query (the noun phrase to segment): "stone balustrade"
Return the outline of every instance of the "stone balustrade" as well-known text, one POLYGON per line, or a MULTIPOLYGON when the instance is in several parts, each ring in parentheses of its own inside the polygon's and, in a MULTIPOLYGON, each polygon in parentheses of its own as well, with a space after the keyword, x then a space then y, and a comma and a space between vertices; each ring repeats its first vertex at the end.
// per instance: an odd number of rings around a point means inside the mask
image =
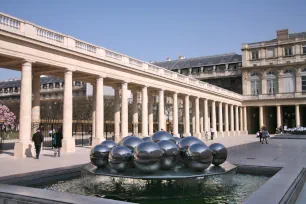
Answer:
MULTIPOLYGON (((106 60, 110 60, 117 63, 127 66, 128 65, 133 65, 129 67, 137 69, 141 68, 153 74, 157 74, 163 77, 185 82, 192 85, 205 90, 205 91, 209 91, 216 90, 216 86, 212 85, 204 85, 195 79, 191 79, 187 76, 181 75, 177 73, 170 73, 170 71, 164 68, 153 65, 149 63, 138 60, 107 49, 84 42, 80 40, 75 39, 67 35, 61 34, 56 32, 36 25, 4 14, 0 12, 0 29, 5 31, 12 32, 12 28, 14 29, 14 33, 26 36, 33 39, 40 40, 44 42, 58 46, 75 51, 84 53, 85 52, 90 55, 106 60)), ((234 92, 230 92, 224 89, 218 89, 218 92, 224 95, 240 100, 242 100, 243 96, 234 92)))

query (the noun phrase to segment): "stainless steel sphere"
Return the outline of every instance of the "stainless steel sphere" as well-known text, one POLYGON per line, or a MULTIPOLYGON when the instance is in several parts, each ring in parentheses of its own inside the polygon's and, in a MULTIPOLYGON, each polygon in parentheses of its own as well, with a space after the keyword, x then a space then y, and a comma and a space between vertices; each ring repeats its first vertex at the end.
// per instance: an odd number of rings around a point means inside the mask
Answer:
POLYGON ((162 157, 160 161, 161 167, 163 169, 169 169, 173 168, 176 164, 177 160, 177 157, 179 153, 179 150, 177 146, 172 141, 166 140, 162 140, 164 141, 160 141, 156 144, 159 146, 163 153, 162 157))
POLYGON ((188 165, 188 155, 186 155, 186 152, 187 150, 191 145, 199 143, 204 144, 201 140, 197 138, 192 136, 187 136, 189 137, 186 137, 180 140, 178 144, 178 147, 180 151, 180 159, 183 164, 188 165))
POLYGON ((181 140, 181 138, 177 137, 173 137, 176 145, 178 145, 181 140))
POLYGON ((109 163, 111 168, 119 172, 121 172, 125 171, 127 167, 129 162, 131 161, 133 156, 132 152, 128 147, 122 146, 115 146, 111 151, 109 155, 109 163))
POLYGON ((136 168, 142 172, 147 173, 152 173, 157 171, 160 167, 160 160, 162 156, 163 153, 159 146, 155 143, 151 142, 143 142, 136 147, 134 151, 134 163, 136 168))
POLYGON ((209 146, 209 147, 212 152, 213 159, 212 163, 216 166, 218 166, 225 162, 227 158, 227 150, 225 146, 219 143, 214 143, 209 146))
POLYGON ((99 144, 100 145, 97 145, 91 150, 90 159, 93 165, 94 165, 98 167, 105 167, 108 163, 109 152, 109 148, 107 146, 99 144))
POLYGON ((197 143, 193 144, 188 148, 186 153, 188 156, 188 166, 192 169, 198 171, 202 171, 206 169, 211 165, 212 161, 212 153, 210 149, 205 144, 201 143, 197 143))
POLYGON ((101 145, 103 145, 107 146, 110 150, 119 145, 116 144, 118 143, 113 142, 115 141, 110 140, 106 140, 102 142, 101 145))
POLYGON ((135 147, 139 145, 139 144, 145 142, 142 139, 134 136, 130 136, 122 140, 122 144, 120 145, 127 147, 133 151, 134 151, 135 147))
POLYGON ((142 138, 144 142, 149 142, 151 139, 151 137, 144 137, 142 138))
POLYGON ((175 142, 173 136, 169 133, 165 131, 159 131, 155 133, 151 136, 151 142, 155 142, 156 143, 160 141, 166 140, 170 140, 175 142))

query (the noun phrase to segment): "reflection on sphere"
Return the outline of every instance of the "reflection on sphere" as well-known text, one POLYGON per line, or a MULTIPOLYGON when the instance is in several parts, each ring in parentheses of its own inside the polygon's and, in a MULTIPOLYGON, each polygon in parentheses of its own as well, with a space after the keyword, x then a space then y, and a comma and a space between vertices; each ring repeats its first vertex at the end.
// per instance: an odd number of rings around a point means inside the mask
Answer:
POLYGON ((216 166, 218 166, 225 162, 227 158, 227 150, 225 146, 219 143, 214 143, 209 146, 210 150, 211 148, 213 159, 212 163, 216 166))
POLYGON ((160 161, 162 170, 163 169, 169 169, 173 168, 176 164, 177 160, 177 156, 179 155, 179 150, 175 143, 171 142, 173 141, 166 140, 162 140, 164 141, 160 141, 156 144, 159 146, 163 153, 161 160, 160 161))
POLYGON ((100 145, 97 145, 91 150, 90 159, 92 163, 93 164, 98 167, 103 167, 107 165, 108 163, 109 152, 109 148, 107 146, 99 144, 100 145))
POLYGON ((189 167, 197 171, 201 171, 206 169, 211 165, 212 161, 212 153, 210 149, 205 144, 201 143, 195 143, 197 144, 192 144, 187 150, 186 155, 188 155, 188 160, 189 158, 188 165, 189 167))
POLYGON ((154 133, 151 138, 151 142, 155 142, 156 143, 160 141, 167 140, 169 140, 174 141, 174 140, 173 136, 169 133, 165 131, 159 131, 155 133, 154 133))
POLYGON ((111 168, 119 172, 121 172, 125 171, 128 166, 128 164, 132 159, 133 155, 131 150, 127 147, 123 146, 118 146, 114 148, 113 148, 110 153, 109 156, 109 163, 111 168))
POLYGON ((126 138, 125 137, 122 141, 122 144, 120 145, 127 147, 133 151, 134 151, 135 147, 139 145, 141 143, 143 143, 143 140, 140 138, 134 136, 130 136, 126 138))
POLYGON ((107 146, 110 150, 117 146, 117 143, 113 142, 115 141, 110 140, 106 140, 102 142, 101 145, 103 145, 107 146))

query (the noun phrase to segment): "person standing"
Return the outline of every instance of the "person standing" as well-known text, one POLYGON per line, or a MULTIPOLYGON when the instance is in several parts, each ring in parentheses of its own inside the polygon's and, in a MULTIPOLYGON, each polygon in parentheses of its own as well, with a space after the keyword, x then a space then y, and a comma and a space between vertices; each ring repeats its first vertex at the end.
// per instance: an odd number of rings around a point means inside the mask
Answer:
POLYGON ((32 141, 34 142, 36 153, 36 159, 39 159, 39 157, 41 149, 41 145, 43 141, 43 138, 44 140, 42 133, 41 135, 40 129, 37 129, 35 134, 33 134, 32 141))
POLYGON ((269 134, 265 126, 263 126, 262 129, 262 144, 263 144, 265 140, 267 145, 268 144, 267 139, 269 135, 269 134))
POLYGON ((58 155, 59 158, 60 156, 60 154, 61 150, 60 152, 62 145, 62 141, 63 137, 62 130, 59 128, 56 133, 56 148, 58 155))
POLYGON ((211 140, 213 140, 214 136, 214 128, 212 127, 210 128, 211 136, 211 140))

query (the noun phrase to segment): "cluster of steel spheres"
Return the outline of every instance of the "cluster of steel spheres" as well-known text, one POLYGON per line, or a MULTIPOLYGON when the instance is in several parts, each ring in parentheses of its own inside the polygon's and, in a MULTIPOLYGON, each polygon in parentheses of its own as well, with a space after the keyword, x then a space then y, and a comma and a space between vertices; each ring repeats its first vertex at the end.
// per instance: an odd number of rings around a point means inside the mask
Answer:
POLYGON ((160 168, 166 170, 175 167, 178 163, 182 163, 196 171, 201 171, 207 169, 212 164, 218 166, 227 160, 227 149, 222 144, 218 143, 211 144, 209 147, 196 137, 190 136, 182 138, 174 137, 166 131, 158 131, 150 137, 140 138, 133 136, 128 136, 124 138, 117 144, 110 140, 105 140, 100 144, 95 146, 91 151, 90 157, 92 164, 98 167, 105 167, 109 165, 111 169, 121 172, 125 171, 129 167, 135 167, 142 172, 149 173, 157 172, 160 168))

